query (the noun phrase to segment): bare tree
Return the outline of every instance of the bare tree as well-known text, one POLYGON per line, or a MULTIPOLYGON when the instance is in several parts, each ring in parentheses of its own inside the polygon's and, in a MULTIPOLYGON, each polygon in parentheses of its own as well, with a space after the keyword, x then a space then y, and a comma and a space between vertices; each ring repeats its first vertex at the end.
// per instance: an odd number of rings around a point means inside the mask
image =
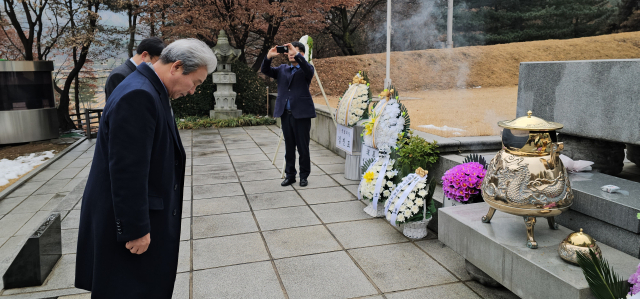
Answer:
POLYGON ((28 61, 37 60, 46 60, 48 56, 56 47, 59 40, 63 36, 70 21, 61 17, 64 5, 60 0, 3 0, 3 9, 0 13, 0 20, 4 18, 3 13, 9 20, 8 24, 1 24, 2 33, 14 50, 20 52, 23 59, 28 61), (19 42, 18 44, 13 40, 16 35, 19 42))
POLYGON ((64 131, 76 128, 69 115, 70 91, 72 83, 75 83, 75 87, 76 111, 79 116, 79 81, 78 76, 86 61, 89 54, 89 50, 96 39, 99 27, 98 23, 100 4, 100 0, 78 0, 76 4, 73 0, 67 0, 67 5, 66 9, 72 24, 71 28, 72 34, 66 38, 65 44, 72 48, 73 62, 73 67, 64 80, 62 87, 54 83, 54 88, 60 95, 60 102, 57 110, 60 124, 60 128, 64 131), (81 19, 77 19, 78 15, 80 15, 81 19))

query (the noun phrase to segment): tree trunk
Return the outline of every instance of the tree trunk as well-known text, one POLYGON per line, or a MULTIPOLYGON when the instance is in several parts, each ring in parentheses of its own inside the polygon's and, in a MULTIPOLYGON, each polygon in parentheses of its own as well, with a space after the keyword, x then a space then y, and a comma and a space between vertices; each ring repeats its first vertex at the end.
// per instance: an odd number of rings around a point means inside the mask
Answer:
MULTIPOLYGON (((80 71, 84 65, 92 42, 92 39, 84 42, 80 50, 80 54, 76 63, 74 60, 74 67, 65 79, 64 88, 62 89, 55 85, 54 86, 55 90, 60 94, 60 102, 57 109, 60 128, 62 131, 66 131, 77 128, 69 116, 69 106, 70 100, 69 96, 71 85, 76 77, 79 76, 80 71)), ((90 14, 89 26, 88 31, 91 33, 95 33, 97 28, 97 19, 100 2, 94 2, 90 1, 87 4, 87 9, 93 14, 90 14)))
POLYGON ((79 82, 79 76, 76 76, 74 84, 75 107, 76 112, 76 116, 78 124, 78 128, 82 128, 81 116, 80 111, 80 102, 79 89, 80 91, 79 82))
POLYGON ((276 26, 270 23, 266 32, 266 36, 264 38, 263 45, 260 52, 257 57, 252 67, 253 70, 257 72, 260 68, 268 52, 274 44, 275 35, 276 36, 281 22, 277 22, 276 26))
POLYGON ((130 58, 134 56, 133 51, 134 46, 135 42, 135 36, 136 30, 137 16, 138 15, 133 12, 133 7, 130 7, 128 10, 129 33, 129 42, 127 48, 128 50, 128 54, 130 58))
POLYGON ((350 55, 348 50, 346 46, 344 45, 344 41, 342 37, 336 34, 332 33, 331 34, 331 35, 333 39, 341 50, 344 55, 346 56, 350 55))
POLYGON ((59 127, 63 132, 68 131, 72 129, 77 129, 70 117, 69 112, 69 104, 70 100, 68 91, 61 93, 60 94, 60 103, 57 109, 57 113, 59 122, 59 127))

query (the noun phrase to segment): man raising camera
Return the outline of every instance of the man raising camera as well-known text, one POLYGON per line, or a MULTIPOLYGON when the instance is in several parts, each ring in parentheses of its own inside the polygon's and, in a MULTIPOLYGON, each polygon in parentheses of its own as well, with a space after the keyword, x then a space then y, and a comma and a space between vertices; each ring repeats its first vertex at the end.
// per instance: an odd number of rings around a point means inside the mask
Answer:
POLYGON ((314 104, 308 88, 314 75, 314 67, 309 64, 304 57, 305 47, 301 42, 293 42, 282 46, 271 48, 261 66, 261 72, 268 76, 277 80, 278 92, 274 113, 274 117, 280 117, 285 141, 286 151, 285 155, 286 165, 285 169, 286 177, 281 186, 287 186, 296 182, 295 153, 296 147, 300 157, 300 186, 304 187, 308 185, 308 177, 311 172, 309 150, 311 119, 316 117, 314 104), (283 64, 277 67, 271 67, 272 59, 281 54, 288 55, 288 59, 291 64, 283 64))

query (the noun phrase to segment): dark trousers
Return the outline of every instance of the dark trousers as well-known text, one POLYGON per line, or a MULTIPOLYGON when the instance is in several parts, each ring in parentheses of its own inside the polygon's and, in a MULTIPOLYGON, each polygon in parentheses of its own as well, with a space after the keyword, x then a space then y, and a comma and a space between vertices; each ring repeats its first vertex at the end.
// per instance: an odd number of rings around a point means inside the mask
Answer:
POLYGON ((295 178, 297 172, 295 168, 296 146, 299 154, 300 176, 301 179, 305 179, 309 176, 311 167, 310 162, 309 149, 310 137, 311 119, 309 118, 295 119, 289 111, 285 110, 281 117, 281 123, 283 131, 286 151, 285 156, 286 163, 285 172, 287 177, 295 178))

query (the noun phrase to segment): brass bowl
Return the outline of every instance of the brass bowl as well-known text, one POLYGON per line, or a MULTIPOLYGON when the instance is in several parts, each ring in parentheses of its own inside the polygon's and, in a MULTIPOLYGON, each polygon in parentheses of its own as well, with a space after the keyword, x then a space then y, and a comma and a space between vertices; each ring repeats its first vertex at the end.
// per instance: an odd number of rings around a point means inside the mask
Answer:
POLYGON ((566 238, 561 242, 558 248, 558 252, 561 258, 566 261, 573 264, 578 264, 577 256, 577 252, 582 252, 584 255, 589 256, 589 250, 591 249, 595 252, 597 256, 601 257, 602 255, 601 251, 595 240, 590 236, 584 233, 582 229, 580 229, 580 232, 576 232, 572 233, 566 238))

